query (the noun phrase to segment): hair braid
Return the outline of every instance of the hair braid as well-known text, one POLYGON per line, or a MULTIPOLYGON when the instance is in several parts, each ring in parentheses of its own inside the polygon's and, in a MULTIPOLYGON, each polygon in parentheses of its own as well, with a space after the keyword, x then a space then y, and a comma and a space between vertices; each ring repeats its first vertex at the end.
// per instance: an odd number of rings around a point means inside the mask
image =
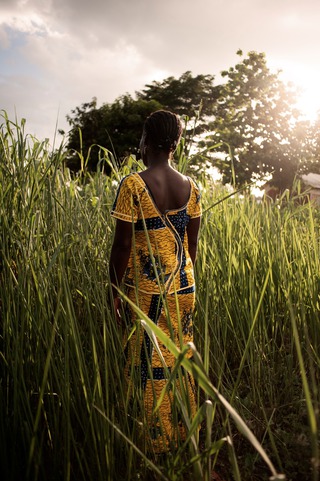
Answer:
POLYGON ((146 120, 144 125, 147 141, 155 150, 163 150, 168 153, 174 151, 179 143, 182 132, 182 125, 178 116, 170 111, 163 110, 159 110, 152 113, 146 120))

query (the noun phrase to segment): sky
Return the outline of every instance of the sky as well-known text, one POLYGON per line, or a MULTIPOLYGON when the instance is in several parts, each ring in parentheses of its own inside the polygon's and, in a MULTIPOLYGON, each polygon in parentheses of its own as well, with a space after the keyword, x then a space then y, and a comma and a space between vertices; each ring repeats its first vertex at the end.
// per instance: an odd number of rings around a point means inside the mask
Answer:
MULTIPOLYGON (((41 140, 48 138, 52 146, 57 129, 69 130, 66 117, 74 108, 96 97, 99 105, 113 102, 118 96, 143 89, 145 84, 171 76, 178 77, 188 70, 195 74, 214 74, 216 84, 221 83, 220 72, 233 66, 240 60, 236 53, 239 48, 246 54, 250 51, 265 52, 269 69, 275 73, 281 69, 280 78, 286 82, 291 81, 302 89, 298 106, 308 118, 313 118, 320 107, 320 2, 316 0, 87 0, 0 0, 0 110, 6 112, 11 120, 26 118, 25 131, 41 140)), ((60 144, 62 137, 57 133, 55 142, 60 144)))

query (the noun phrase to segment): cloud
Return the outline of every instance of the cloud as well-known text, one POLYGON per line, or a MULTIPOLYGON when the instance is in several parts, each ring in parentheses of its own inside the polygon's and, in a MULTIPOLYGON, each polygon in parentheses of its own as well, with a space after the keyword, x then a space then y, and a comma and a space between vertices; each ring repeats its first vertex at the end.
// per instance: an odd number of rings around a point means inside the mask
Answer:
POLYGON ((9 48, 10 44, 9 36, 5 28, 0 26, 0 50, 6 50, 9 48))
MULTIPOLYGON (((69 19, 62 15, 64 9, 51 10, 53 5, 60 2, 53 2, 48 10, 35 13, 33 9, 39 3, 28 1, 22 13, 16 1, 16 11, 5 12, 1 11, 2 27, 0 31, 3 49, 10 49, 10 58, 3 53, 0 59, 2 67, 0 76, 1 88, 1 109, 5 109, 14 116, 16 110, 19 117, 28 118, 40 136, 47 136, 52 134, 58 114, 60 109, 59 127, 68 129, 64 116, 73 108, 95 96, 102 102, 110 102, 123 93, 141 88, 144 83, 153 79, 156 72, 159 76, 159 68, 151 61, 144 59, 138 49, 123 38, 114 39, 110 46, 100 40, 96 32, 78 28, 67 29, 69 19), (65 21, 58 24, 58 20, 61 15, 65 21)), ((162 71, 164 77, 168 72, 162 71)))
POLYGON ((216 75, 219 82, 219 72, 230 67, 237 61, 236 51, 241 47, 244 52, 254 50, 266 52, 268 63, 278 68, 288 65, 304 65, 306 69, 313 63, 319 41, 318 27, 320 14, 320 6, 311 0, 307 0, 301 4, 300 0, 268 0, 227 0, 134 0, 1 0, 0 11, 0 109, 5 108, 13 112, 14 106, 34 126, 39 135, 50 136, 60 110, 60 127, 67 128, 64 116, 74 108, 96 96, 99 102, 111 102, 119 95, 141 89, 147 83, 170 75, 179 76, 187 70, 197 73, 216 75))

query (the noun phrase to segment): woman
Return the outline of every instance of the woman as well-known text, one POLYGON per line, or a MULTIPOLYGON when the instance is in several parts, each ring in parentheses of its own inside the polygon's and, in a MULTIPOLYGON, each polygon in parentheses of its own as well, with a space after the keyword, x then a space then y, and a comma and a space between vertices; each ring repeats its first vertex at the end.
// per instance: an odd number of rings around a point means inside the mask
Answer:
MULTIPOLYGON (((179 345, 193 340, 192 316, 195 301, 194 266, 196 257, 201 211, 199 189, 191 179, 181 174, 170 165, 171 158, 180 140, 182 127, 179 117, 171 112, 161 110, 153 113, 146 119, 140 144, 141 157, 147 168, 141 172, 128 175, 121 181, 111 213, 117 220, 109 267, 112 290, 117 321, 121 322, 121 303, 117 289, 123 280, 126 290, 126 295, 156 324, 179 345)), ((126 376, 129 381, 137 372, 140 379, 146 417, 151 430, 152 445, 155 451, 164 451, 177 442, 177 437, 184 438, 186 434, 181 422, 173 411, 172 397, 169 393, 164 399, 158 412, 153 416, 153 411, 158 397, 166 383, 166 377, 163 363, 155 350, 147 334, 137 329, 126 346, 127 363, 126 368, 126 376)), ((169 371, 174 365, 175 359, 162 344, 160 348, 169 371)), ((194 413, 195 401, 192 382, 188 382, 189 410, 194 413)), ((127 309, 126 319, 130 326, 134 324, 135 316, 131 309, 127 309)))

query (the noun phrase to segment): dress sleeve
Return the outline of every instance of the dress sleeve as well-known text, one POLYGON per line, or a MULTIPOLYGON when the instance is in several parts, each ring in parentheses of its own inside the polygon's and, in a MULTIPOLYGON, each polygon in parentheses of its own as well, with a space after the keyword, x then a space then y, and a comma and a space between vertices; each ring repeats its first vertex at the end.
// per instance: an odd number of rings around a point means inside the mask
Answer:
POLYGON ((191 179, 192 190, 190 200, 188 207, 188 215, 192 218, 200 217, 202 214, 201 199, 201 195, 200 190, 197 184, 191 179))
POLYGON ((127 176, 122 179, 118 188, 113 206, 111 210, 111 216, 120 220, 131 222, 136 222, 138 218, 138 208, 137 195, 134 190, 134 187, 131 181, 130 176, 127 176))

